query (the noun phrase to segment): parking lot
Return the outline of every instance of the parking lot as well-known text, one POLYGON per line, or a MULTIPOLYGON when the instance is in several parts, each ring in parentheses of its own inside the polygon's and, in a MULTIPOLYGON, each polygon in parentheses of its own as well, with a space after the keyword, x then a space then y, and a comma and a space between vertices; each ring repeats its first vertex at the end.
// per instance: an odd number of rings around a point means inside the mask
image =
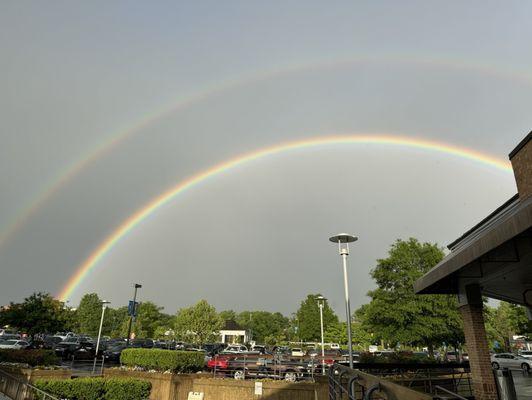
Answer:
POLYGON ((532 374, 526 374, 520 371, 514 370, 512 373, 517 395, 519 400, 532 400, 532 374))

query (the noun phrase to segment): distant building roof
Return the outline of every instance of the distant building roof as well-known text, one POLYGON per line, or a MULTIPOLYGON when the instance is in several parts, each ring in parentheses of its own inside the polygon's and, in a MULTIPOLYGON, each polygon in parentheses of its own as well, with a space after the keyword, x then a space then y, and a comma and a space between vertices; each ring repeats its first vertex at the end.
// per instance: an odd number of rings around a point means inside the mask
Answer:
POLYGON ((226 319, 225 324, 222 330, 228 330, 241 331, 246 330, 238 324, 233 320, 227 320, 226 319))

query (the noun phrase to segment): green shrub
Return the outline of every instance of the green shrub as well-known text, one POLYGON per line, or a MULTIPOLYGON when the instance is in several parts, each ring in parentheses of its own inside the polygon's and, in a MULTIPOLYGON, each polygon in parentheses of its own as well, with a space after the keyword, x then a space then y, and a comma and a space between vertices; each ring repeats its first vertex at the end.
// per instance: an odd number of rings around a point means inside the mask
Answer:
POLYGON ((135 400, 148 399, 151 391, 151 384, 150 382, 133 379, 110 379, 105 382, 105 400, 135 400))
POLYGON ((45 366, 52 365, 56 364, 58 360, 54 352, 50 350, 36 349, 26 349, 22 350, 8 349, 0 349, 0 362, 25 363, 31 366, 45 366))
MULTIPOLYGON (((79 379, 59 380, 38 380, 33 384, 37 388, 60 398, 66 398, 70 400, 144 400, 149 398, 152 383, 135 379, 125 379, 113 378, 109 379, 99 378, 77 378, 79 379)), ((37 393, 38 399, 43 397, 37 393)))
POLYGON ((124 365, 134 367, 139 367, 150 370, 165 371, 169 370, 173 372, 196 372, 203 369, 205 361, 204 360, 204 352, 181 351, 154 349, 126 349, 121 352, 120 362, 124 365))

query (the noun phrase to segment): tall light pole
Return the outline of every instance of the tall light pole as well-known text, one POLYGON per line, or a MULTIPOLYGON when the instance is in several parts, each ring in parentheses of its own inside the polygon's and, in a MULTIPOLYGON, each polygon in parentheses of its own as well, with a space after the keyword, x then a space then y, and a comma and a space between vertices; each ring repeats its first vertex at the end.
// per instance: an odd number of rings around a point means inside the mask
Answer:
POLYGON ((111 302, 104 300, 100 303, 102 303, 102 310, 100 323, 95 352, 93 368, 93 372, 94 374, 99 348, 103 324, 105 311, 107 307, 107 305, 111 302))
POLYGON ((142 288, 142 284, 135 283, 134 286, 134 295, 132 305, 130 318, 128 326, 128 332, 126 341, 127 343, 127 347, 129 347, 132 324, 133 319, 136 315, 136 303, 137 289, 142 288))
POLYGON ((326 299, 322 296, 321 295, 317 297, 317 301, 320 312, 320 317, 321 339, 321 345, 322 367, 322 375, 325 375, 325 369, 324 348, 324 335, 323 314, 323 309, 326 299))
POLYGON ((349 296, 348 280, 347 271, 347 257, 349 253, 349 243, 356 241, 358 238, 346 233, 343 233, 336 235, 329 238, 330 241, 338 244, 339 252, 342 257, 343 263, 344 285, 347 322, 348 346, 349 364, 350 368, 353 368, 352 340, 351 325, 351 316, 349 296))

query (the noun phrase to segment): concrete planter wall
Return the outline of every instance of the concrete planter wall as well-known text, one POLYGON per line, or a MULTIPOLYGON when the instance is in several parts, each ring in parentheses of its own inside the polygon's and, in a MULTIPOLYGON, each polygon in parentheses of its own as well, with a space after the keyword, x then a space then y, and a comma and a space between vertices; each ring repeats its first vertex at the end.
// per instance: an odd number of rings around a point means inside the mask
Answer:
POLYGON ((149 400, 187 400, 188 394, 191 391, 204 393, 206 400, 255 400, 259 399, 264 400, 326 400, 328 396, 328 385, 326 379, 320 379, 317 383, 306 382, 290 383, 282 381, 262 381, 262 396, 255 395, 255 381, 250 380, 242 381, 231 379, 212 378, 205 374, 169 374, 151 373, 136 371, 124 371, 117 369, 106 369, 103 375, 107 377, 126 377, 146 380, 152 382, 152 391, 149 400))

